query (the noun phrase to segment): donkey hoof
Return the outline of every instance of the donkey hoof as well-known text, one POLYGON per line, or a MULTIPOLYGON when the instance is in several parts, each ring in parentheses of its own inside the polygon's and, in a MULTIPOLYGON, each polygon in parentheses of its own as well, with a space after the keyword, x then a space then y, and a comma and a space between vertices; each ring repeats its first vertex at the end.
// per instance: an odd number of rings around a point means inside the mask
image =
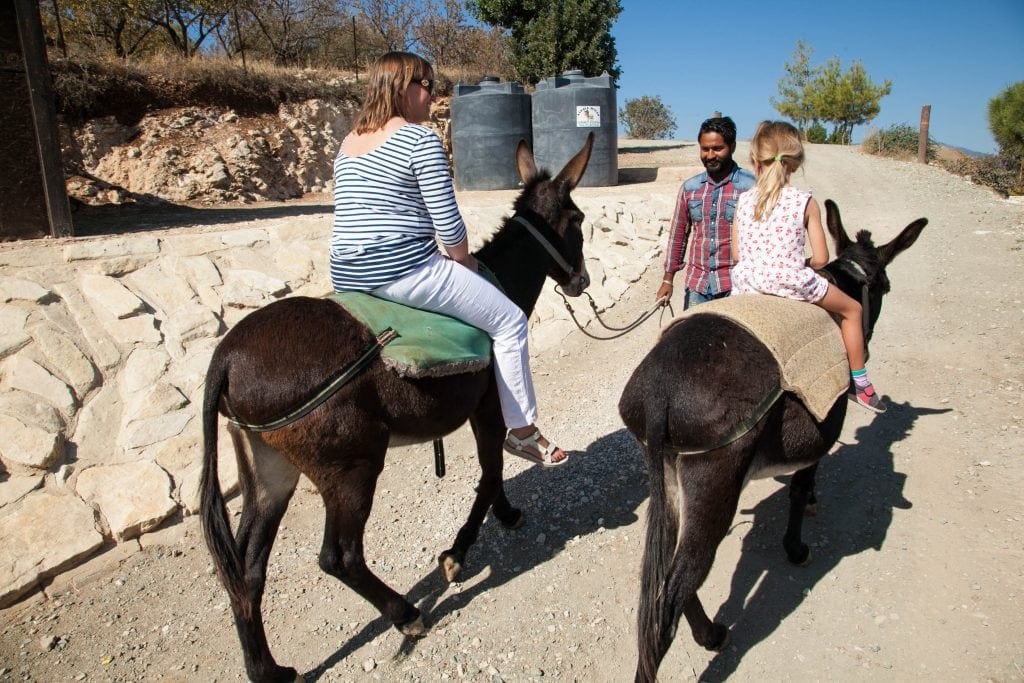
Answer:
POLYGON ((401 624, 395 624, 396 628, 404 635, 410 637, 421 637, 426 635, 427 631, 422 615, 418 615, 414 620, 401 624))
POLYGON ((731 633, 727 626, 715 623, 711 623, 710 636, 704 645, 705 649, 717 652, 725 648, 729 643, 731 639, 731 633))
POLYGON ((525 522, 525 515, 522 510, 513 508, 510 515, 503 517, 496 515, 499 521, 506 530, 515 530, 521 528, 525 522))
POLYGON ((809 564, 811 560, 811 556, 809 548, 807 545, 801 543, 794 551, 786 550, 787 556, 791 563, 798 566, 805 566, 809 564))
POLYGON ((453 553, 446 551, 439 556, 438 560, 440 570, 446 582, 451 583, 456 579, 461 571, 462 563, 453 553))

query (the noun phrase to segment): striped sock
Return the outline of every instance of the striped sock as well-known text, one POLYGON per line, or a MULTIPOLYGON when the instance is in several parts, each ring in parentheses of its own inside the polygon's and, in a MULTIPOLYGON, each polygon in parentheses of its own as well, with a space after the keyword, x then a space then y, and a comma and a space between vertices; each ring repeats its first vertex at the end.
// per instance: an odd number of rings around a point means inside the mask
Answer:
POLYGON ((866 368, 863 367, 857 370, 851 370, 851 377, 855 384, 858 390, 863 390, 872 384, 868 378, 866 368))

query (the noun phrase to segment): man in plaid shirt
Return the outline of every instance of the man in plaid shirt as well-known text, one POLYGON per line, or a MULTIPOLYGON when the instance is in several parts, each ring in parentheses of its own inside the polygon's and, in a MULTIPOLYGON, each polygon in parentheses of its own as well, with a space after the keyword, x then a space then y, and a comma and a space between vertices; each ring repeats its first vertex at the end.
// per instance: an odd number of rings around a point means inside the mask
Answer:
POLYGON ((667 303, 672 294, 674 274, 682 268, 685 291, 684 308, 728 295, 731 289, 731 270, 734 264, 731 255, 731 228, 738 196, 755 185, 755 176, 737 165, 732 158, 736 145, 736 126, 729 116, 706 119, 700 126, 698 138, 700 160, 706 171, 685 181, 680 188, 668 239, 664 277, 655 297, 667 303), (687 243, 692 233, 692 243, 689 259, 684 262, 687 243))

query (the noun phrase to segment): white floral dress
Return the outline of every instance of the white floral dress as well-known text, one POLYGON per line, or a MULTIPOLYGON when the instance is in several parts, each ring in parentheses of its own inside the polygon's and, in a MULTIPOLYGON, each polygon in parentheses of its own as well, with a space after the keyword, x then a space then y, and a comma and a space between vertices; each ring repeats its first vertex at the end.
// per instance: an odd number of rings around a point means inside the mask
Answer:
POLYGON ((817 303, 824 297, 829 283, 806 264, 804 252, 806 237, 804 218, 806 207, 811 197, 810 193, 787 185, 782 189, 777 202, 769 216, 758 222, 754 217, 754 208, 759 194, 756 187, 742 194, 737 203, 735 218, 736 230, 739 247, 739 260, 732 273, 734 293, 761 293, 817 303))

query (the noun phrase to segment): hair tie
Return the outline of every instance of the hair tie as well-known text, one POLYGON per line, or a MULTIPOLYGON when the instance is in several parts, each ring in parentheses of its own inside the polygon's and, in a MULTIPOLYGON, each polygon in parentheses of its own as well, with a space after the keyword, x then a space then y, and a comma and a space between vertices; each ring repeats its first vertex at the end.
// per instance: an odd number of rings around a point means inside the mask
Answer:
POLYGON ((782 160, 783 155, 781 154, 777 154, 776 156, 775 154, 774 161, 777 162, 781 162, 782 160))

